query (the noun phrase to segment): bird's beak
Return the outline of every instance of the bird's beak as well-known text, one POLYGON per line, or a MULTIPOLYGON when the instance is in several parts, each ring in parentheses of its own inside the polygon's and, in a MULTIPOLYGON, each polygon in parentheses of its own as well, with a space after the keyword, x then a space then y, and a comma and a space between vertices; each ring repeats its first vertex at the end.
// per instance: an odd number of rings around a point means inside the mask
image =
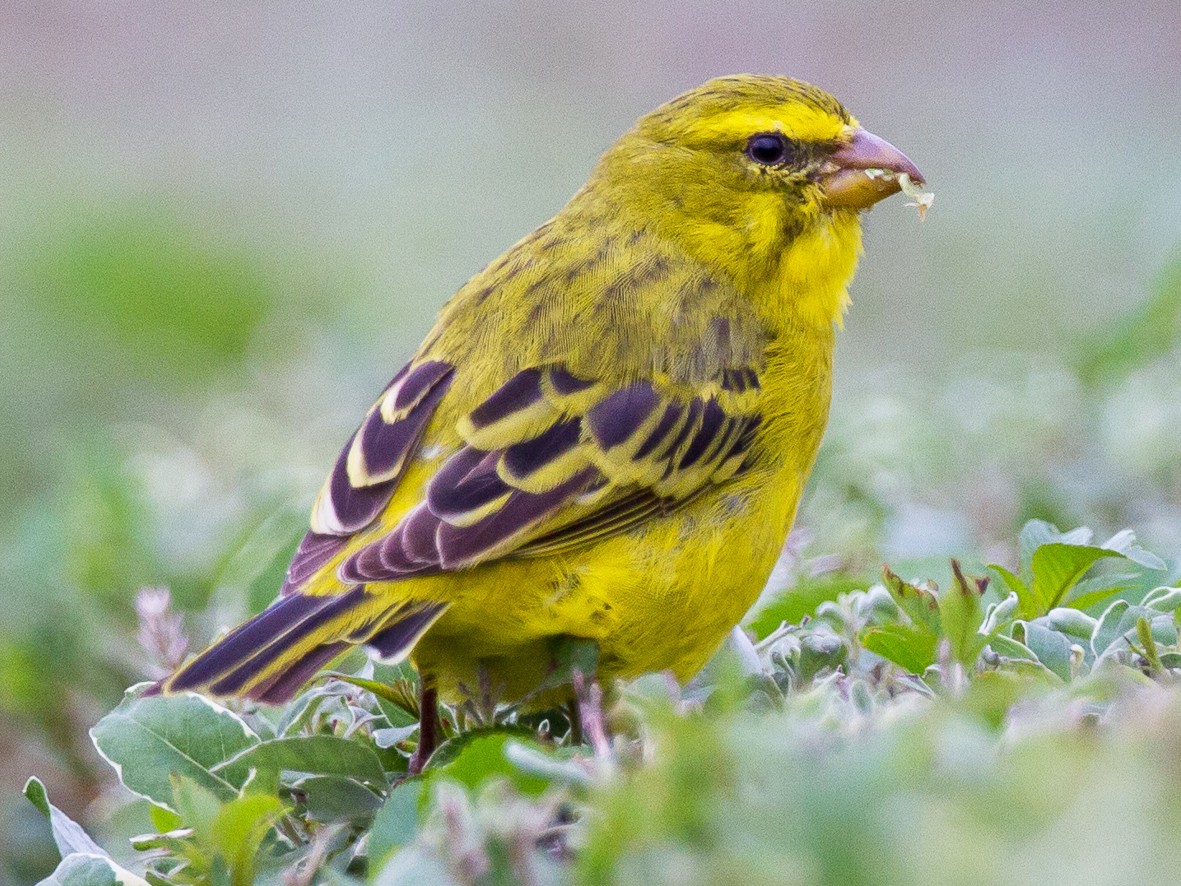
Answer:
POLYGON ((904 173, 917 185, 924 185, 924 178, 917 168, 901 151, 885 140, 859 127, 851 131, 849 139, 830 155, 821 170, 822 203, 825 208, 849 208, 863 210, 900 190, 899 176, 904 173))

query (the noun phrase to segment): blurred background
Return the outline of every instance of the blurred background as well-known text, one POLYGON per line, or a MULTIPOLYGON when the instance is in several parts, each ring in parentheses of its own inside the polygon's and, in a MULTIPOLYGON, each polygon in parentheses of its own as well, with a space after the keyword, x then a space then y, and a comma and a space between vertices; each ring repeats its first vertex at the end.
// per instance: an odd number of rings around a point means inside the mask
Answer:
POLYGON ((55 855, 36 812, 17 793, 28 774, 41 775, 56 803, 100 830, 117 809, 85 731, 133 682, 157 675, 137 642, 136 593, 145 586, 167 586, 194 642, 271 598, 324 472, 367 405, 422 337, 442 303, 473 272, 562 206, 604 148, 642 112, 714 75, 747 71, 791 74, 829 88, 872 130, 901 146, 927 175, 938 200, 924 225, 895 198, 867 218, 866 256, 840 343, 832 425, 780 583, 798 573, 840 572, 872 577, 881 565, 958 555, 977 562, 1012 563, 1016 531, 1028 517, 1095 527, 1101 539, 1127 525, 1175 566, 1181 547, 1181 213, 1177 86, 1181 81, 1181 4, 1160 0, 1119 8, 1101 2, 972 4, 608 2, 578 8, 556 4, 153 4, 3 0, 0 20, 0 489, 0 882, 27 882, 51 869, 55 855))

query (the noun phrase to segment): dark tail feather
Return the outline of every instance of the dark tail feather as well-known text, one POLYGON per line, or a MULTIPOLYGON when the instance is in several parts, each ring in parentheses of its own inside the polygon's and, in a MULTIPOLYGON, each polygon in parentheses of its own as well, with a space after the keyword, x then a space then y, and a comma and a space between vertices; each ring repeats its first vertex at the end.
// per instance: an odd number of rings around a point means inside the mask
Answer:
POLYGON ((364 586, 357 586, 343 594, 318 596, 295 594, 280 598, 275 604, 209 647, 182 668, 152 688, 151 693, 197 690, 220 696, 242 696, 266 703, 279 703, 290 699, 319 669, 353 645, 368 643, 384 658, 404 656, 444 609, 442 604, 396 603, 380 595, 367 593, 364 586))
POLYGON ((252 697, 263 703, 278 704, 291 700, 301 687, 329 662, 351 647, 344 641, 318 647, 290 668, 277 676, 273 683, 267 686, 261 686, 252 692, 252 697))
POLYGON ((396 662, 404 658, 445 609, 445 605, 437 604, 424 607, 408 615, 400 614, 367 639, 365 643, 376 657, 385 662, 396 662))

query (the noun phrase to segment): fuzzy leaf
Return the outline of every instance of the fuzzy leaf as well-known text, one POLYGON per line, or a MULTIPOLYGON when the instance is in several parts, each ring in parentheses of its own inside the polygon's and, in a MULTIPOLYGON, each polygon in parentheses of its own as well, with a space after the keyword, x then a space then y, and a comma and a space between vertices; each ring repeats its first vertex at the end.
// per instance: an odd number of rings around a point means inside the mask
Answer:
POLYGON ((224 765, 228 759, 259 743, 259 738, 240 717, 220 705, 195 694, 161 697, 136 697, 129 693, 120 705, 100 720, 90 732, 95 748, 115 768, 120 779, 129 790, 174 812, 171 776, 178 775, 189 778, 224 801, 237 796, 250 774, 246 769, 224 765))
POLYGON ((414 846, 393 856, 370 882, 375 886, 420 886, 420 884, 432 884, 432 886, 461 886, 461 882, 453 876, 444 862, 424 847, 414 846))
POLYGON ((1174 612, 1181 604, 1181 588, 1159 587, 1152 591, 1142 600, 1141 605, 1159 612, 1174 612))
POLYGON ((1010 592, 1003 600, 990 604, 987 608, 984 620, 979 631, 987 637, 995 636, 1009 624, 1018 610, 1020 604, 1018 596, 1015 592, 1010 592))
POLYGON ((1017 597, 1019 604, 1019 612, 1028 617, 1033 617, 1036 613, 1036 606, 1032 592, 1026 583, 1018 576, 998 564, 990 564, 988 568, 996 573, 1008 590, 1017 597))
POLYGON ((1167 565, 1161 558, 1145 550, 1137 544, 1134 532, 1130 529, 1124 529, 1113 536, 1101 545, 1103 548, 1117 552, 1127 559, 1149 570, 1158 571, 1166 569, 1167 565))
POLYGON ((382 805, 382 799, 355 779, 330 775, 318 775, 302 779, 292 784, 291 790, 300 794, 309 818, 322 822, 337 822, 364 823, 371 819, 382 805))
POLYGON ((1036 623, 1019 621, 1014 628, 1014 639, 1028 647, 1037 657, 1039 662, 1064 681, 1071 680, 1071 642, 1066 636, 1036 623))
POLYGON ((103 856, 108 855, 81 827, 62 811, 50 803, 43 783, 35 777, 27 780, 24 790, 25 797, 46 817, 50 824, 53 838, 60 854, 64 858, 74 853, 91 854, 103 856))
POLYGON ((286 737, 259 743, 249 748, 214 769, 219 772, 223 769, 249 768, 270 773, 289 771, 311 774, 348 776, 384 786, 385 776, 380 761, 371 749, 357 742, 330 735, 286 737))
POLYGON ((1124 615, 1132 606, 1127 600, 1117 600, 1112 603, 1098 620, 1092 633, 1091 642, 1092 649, 1096 656, 1102 656, 1111 645, 1120 635, 1120 625, 1124 615))
POLYGON ((1102 642, 1102 652, 1097 654, 1112 654, 1120 650, 1129 648, 1129 642, 1141 645, 1137 635, 1137 626, 1141 618, 1145 620, 1155 642, 1168 646, 1176 645, 1178 633, 1172 613, 1164 613, 1141 606, 1126 605, 1122 607, 1118 605, 1127 601, 1116 601, 1105 614, 1096 630, 1096 638, 1102 633, 1102 640, 1093 639, 1093 643, 1097 649, 1102 642))
MULTIPOLYGON (((398 676, 388 680, 373 679, 335 672, 332 675, 339 680, 366 690, 373 694, 391 727, 409 726, 418 722, 416 710, 412 710, 408 707, 413 696, 407 691, 410 687, 408 678, 398 676)), ((413 691, 417 693, 417 687, 413 687, 413 691)))
POLYGON ((1047 628, 1064 634, 1074 639, 1082 641, 1089 641, 1099 621, 1076 609, 1065 607, 1059 607, 1050 611, 1044 618, 1044 623, 1047 628))
POLYGON ((91 854, 76 852, 65 857, 50 876, 40 881, 36 886, 149 886, 147 881, 116 864, 113 860, 104 854, 91 854))
POLYGON ((384 804, 375 816, 369 838, 369 852, 372 869, 377 870, 394 851, 408 844, 413 840, 419 825, 419 808, 424 796, 425 781, 417 778, 394 785, 384 804))
POLYGON ((1038 662, 1037 655, 1024 643, 1002 634, 998 634, 990 638, 988 643, 996 654, 1004 658, 1016 661, 1023 661, 1038 662))

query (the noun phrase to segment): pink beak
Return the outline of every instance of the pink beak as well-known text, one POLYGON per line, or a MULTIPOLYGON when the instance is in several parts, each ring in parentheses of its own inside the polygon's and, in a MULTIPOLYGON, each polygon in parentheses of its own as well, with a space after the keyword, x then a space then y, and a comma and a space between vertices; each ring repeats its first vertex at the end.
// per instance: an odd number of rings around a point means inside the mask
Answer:
POLYGON ((826 208, 851 208, 859 210, 867 209, 880 200, 900 191, 898 176, 905 173, 915 184, 922 185, 925 179, 915 165, 901 151, 885 140, 863 129, 855 129, 850 140, 830 155, 820 182, 824 192, 823 203, 826 208), (869 175, 865 170, 881 170, 891 175, 869 175))

